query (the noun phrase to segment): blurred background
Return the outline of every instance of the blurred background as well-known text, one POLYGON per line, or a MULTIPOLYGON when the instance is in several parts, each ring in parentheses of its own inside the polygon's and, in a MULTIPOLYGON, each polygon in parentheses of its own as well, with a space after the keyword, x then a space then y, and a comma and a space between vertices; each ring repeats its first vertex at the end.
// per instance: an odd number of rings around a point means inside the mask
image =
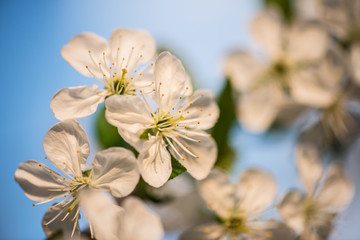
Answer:
MULTIPOLYGON (((74 1, 36 1, 0 0, 0 60, 2 91, 0 127, 1 156, 0 180, 3 184, 0 205, 2 216, 0 220, 0 239, 46 239, 40 224, 43 215, 49 206, 45 204, 32 208, 32 201, 25 196, 22 190, 14 180, 14 172, 20 163, 29 159, 44 161, 45 154, 42 145, 44 134, 58 121, 53 115, 49 106, 51 98, 56 91, 65 87, 95 84, 93 79, 82 76, 61 58, 60 49, 76 34, 87 31, 96 33, 108 39, 115 28, 122 27, 147 30, 157 41, 158 48, 168 49, 181 59, 191 75, 197 88, 207 88, 218 94, 226 83, 222 68, 223 59, 230 51, 237 48, 254 48, 254 44, 249 32, 249 21, 262 9, 262 0, 224 0, 220 1, 198 0, 167 1, 163 0, 142 1, 138 0, 126 1, 117 0, 89 1, 82 0, 74 1)), ((269 171, 276 177, 279 185, 279 197, 290 187, 300 187, 293 156, 294 146, 298 129, 297 125, 285 130, 273 131, 262 134, 255 134, 242 130, 235 122, 230 136, 231 144, 236 151, 238 160, 232 174, 236 178, 240 171, 249 166, 257 166, 269 171)), ((360 218, 360 208, 356 204, 360 199, 357 193, 352 204, 347 211, 343 213, 331 239, 344 240, 360 240, 358 225, 360 218)), ((347 168, 351 178, 360 185, 360 159, 359 142, 348 154, 347 168)), ((90 139, 92 158, 97 148, 95 136, 95 115, 80 120, 90 139)), ((165 239, 177 239, 175 234, 165 239)))

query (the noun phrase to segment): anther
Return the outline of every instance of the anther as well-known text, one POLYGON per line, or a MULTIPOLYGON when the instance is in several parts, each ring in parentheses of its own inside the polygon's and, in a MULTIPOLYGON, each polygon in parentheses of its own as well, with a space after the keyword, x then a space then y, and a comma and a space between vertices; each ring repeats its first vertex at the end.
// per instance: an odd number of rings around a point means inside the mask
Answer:
POLYGON ((33 203, 32 206, 33 206, 37 205, 33 203))
POLYGON ((164 96, 164 94, 161 95, 164 96))
POLYGON ((191 106, 193 103, 188 104, 191 106))
POLYGON ((203 109, 200 109, 200 111, 203 111, 203 109))
POLYGON ((88 50, 88 53, 91 53, 91 50, 88 50))
POLYGON ((190 89, 188 88, 190 87, 186 87, 186 90, 190 89))
POLYGON ((196 156, 197 159, 199 159, 199 156, 196 156))
POLYGON ((184 161, 185 159, 183 156, 182 160, 184 161))
POLYGON ((41 164, 37 164, 41 167, 43 165, 41 164))
POLYGON ((204 93, 201 93, 201 96, 204 96, 204 93))
POLYGON ((198 143, 202 142, 200 141, 202 140, 198 140, 198 143))
POLYGON ((200 121, 198 121, 197 124, 200 124, 200 121))
POLYGON ((87 68, 88 70, 88 66, 84 66, 87 68))
POLYGON ((45 160, 46 159, 49 157, 45 156, 45 160))

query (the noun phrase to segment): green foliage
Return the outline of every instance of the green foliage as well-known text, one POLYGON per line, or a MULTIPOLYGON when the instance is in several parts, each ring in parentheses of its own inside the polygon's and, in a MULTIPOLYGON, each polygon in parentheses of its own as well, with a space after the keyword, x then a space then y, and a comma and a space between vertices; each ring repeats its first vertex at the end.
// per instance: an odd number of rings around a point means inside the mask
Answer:
POLYGON ((172 171, 171 175, 169 179, 170 180, 185 172, 186 172, 186 168, 179 163, 179 161, 172 156, 171 157, 172 171))
POLYGON ((123 147, 131 150, 136 154, 137 154, 136 150, 133 148, 126 142, 122 138, 119 134, 117 128, 111 125, 106 121, 105 114, 105 108, 103 105, 102 109, 98 110, 98 112, 96 122, 96 129, 97 139, 100 146, 104 149, 112 147, 117 146, 123 147))
POLYGON ((263 0, 265 6, 274 6, 278 7, 281 12, 282 13, 284 18, 287 22, 291 22, 294 16, 294 12, 293 7, 292 0, 263 0))
POLYGON ((231 84, 228 79, 224 88, 218 97, 217 101, 220 109, 220 115, 218 120, 212 131, 212 135, 216 142, 218 147, 218 153, 217 160, 215 166, 219 167, 225 170, 230 170, 234 162, 235 158, 235 154, 229 143, 228 139, 231 128, 233 124, 236 119, 236 107, 232 95, 232 88, 231 84))

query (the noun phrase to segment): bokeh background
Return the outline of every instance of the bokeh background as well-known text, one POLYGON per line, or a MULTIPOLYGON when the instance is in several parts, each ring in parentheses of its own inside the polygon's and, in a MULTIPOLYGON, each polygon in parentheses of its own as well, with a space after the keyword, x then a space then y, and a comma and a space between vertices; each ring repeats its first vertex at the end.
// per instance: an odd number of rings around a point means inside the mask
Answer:
MULTIPOLYGON (((29 159, 45 161, 42 143, 45 132, 58 121, 53 115, 49 106, 51 97, 58 89, 71 86, 90 85, 96 81, 82 76, 63 60, 60 54, 61 47, 67 43, 71 37, 81 32, 91 31, 107 38, 116 27, 123 27, 148 30, 156 40, 159 48, 166 48, 182 59, 198 88, 207 88, 219 94, 225 80, 222 70, 222 61, 228 52, 236 48, 256 49, 248 30, 249 22, 262 7, 261 0, 188 0, 176 1, 162 0, 142 1, 138 0, 126 1, 119 0, 87 1, 83 0, 39 1, 0 0, 0 37, 1 101, 0 136, 1 156, 0 179, 2 185, 0 203, 0 239, 46 239, 40 223, 48 205, 32 207, 32 201, 28 199, 14 180, 14 173, 19 163, 29 159)), ((249 166, 257 166, 272 172, 278 181, 280 197, 289 187, 300 187, 293 158, 293 150, 298 130, 297 124, 289 129, 259 135, 248 133, 235 124, 231 136, 231 144, 237 150, 238 162, 232 174, 235 178, 242 169, 249 166)), ((332 239, 343 240, 360 240, 360 232, 358 225, 360 220, 359 195, 356 194, 352 204, 347 211, 342 214, 332 239)), ((350 176, 355 182, 360 183, 360 151, 358 142, 349 154, 346 167, 350 176)), ((89 136, 93 156, 97 149, 94 130, 95 115, 80 120, 89 136)), ((165 239, 177 239, 175 234, 165 239)))

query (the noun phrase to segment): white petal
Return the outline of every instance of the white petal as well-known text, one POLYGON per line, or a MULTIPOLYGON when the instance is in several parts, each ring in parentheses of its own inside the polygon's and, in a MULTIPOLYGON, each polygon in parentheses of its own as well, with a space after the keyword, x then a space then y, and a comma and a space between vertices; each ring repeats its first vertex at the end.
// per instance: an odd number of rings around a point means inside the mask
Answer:
POLYGON ((270 85, 266 85, 257 88, 245 95, 239 98, 239 102, 237 111, 239 120, 243 127, 253 132, 263 132, 268 129, 275 119, 278 113, 283 102, 283 95, 280 90, 275 86, 270 85))
POLYGON ((264 71, 264 65, 259 61, 247 52, 241 51, 237 51, 230 54, 226 59, 224 69, 225 73, 230 79, 234 87, 238 91, 242 92, 250 90, 260 79, 259 79, 261 75, 264 71))
POLYGON ((164 142, 162 138, 156 137, 150 137, 150 139, 144 143, 143 149, 140 153, 138 157, 141 175, 145 182, 154 187, 159 187, 166 183, 170 176, 172 171, 170 154, 167 150, 164 142))
POLYGON ((315 146, 311 144, 303 144, 299 143, 296 148, 296 159, 299 173, 302 180, 305 185, 308 194, 311 195, 315 189, 316 185, 320 178, 323 171, 323 166, 321 156, 319 150, 315 148, 315 146))
POLYGON ((217 156, 217 146, 213 138, 210 137, 206 132, 200 131, 184 131, 184 133, 180 133, 178 137, 173 137, 172 142, 174 146, 179 154, 176 153, 173 148, 169 148, 172 154, 187 170, 195 179, 199 180, 203 179, 208 176, 216 160, 217 156), (183 136, 187 133, 187 137, 183 136))
POLYGON ((260 15, 255 18, 252 22, 251 27, 251 32, 256 41, 261 44, 270 55, 273 59, 277 59, 281 53, 282 49, 282 45, 284 28, 281 20, 279 14, 275 11, 265 11, 260 15))
POLYGON ((60 191, 48 191, 48 189, 57 189, 59 190, 67 187, 67 185, 61 176, 55 172, 54 172, 45 165, 33 160, 29 160, 20 164, 18 168, 15 173, 15 180, 21 187, 24 191, 26 196, 31 199, 35 201, 42 201, 55 198, 61 197, 64 193, 60 191))
POLYGON ((273 176, 263 171, 255 169, 248 169, 241 173, 239 178, 237 191, 238 201, 238 205, 241 211, 251 214, 256 214, 263 211, 272 204, 277 193, 277 185, 273 176))
POLYGON ((289 33, 288 40, 288 56, 292 61, 296 62, 315 61, 321 59, 325 54, 328 47, 328 41, 329 41, 326 30, 323 26, 318 23, 314 22, 306 22, 302 23, 299 23, 294 26, 289 33))
POLYGON ((67 208, 72 204, 70 203, 63 208, 60 206, 54 206, 47 210, 42 220, 42 227, 47 237, 49 237, 53 234, 58 231, 62 231, 62 239, 66 240, 67 239, 80 239, 80 230, 78 222, 72 221, 73 217, 74 218, 79 206, 74 207, 68 216, 62 222, 61 220, 65 217, 67 213, 67 208), (51 221, 55 216, 56 218, 50 224, 46 224, 51 221), (74 224, 76 224, 75 229, 74 228, 74 224), (59 217, 57 215, 60 213, 59 217), (74 230, 74 234, 73 231, 74 230))
POLYGON ((292 75, 291 82, 291 93, 295 101, 300 104, 313 107, 326 107, 332 104, 336 96, 336 91, 332 91, 331 89, 327 89, 323 86, 319 82, 316 75, 317 74, 310 70, 301 70, 303 71, 298 71, 292 75))
POLYGON ((76 119, 88 116, 95 112, 97 108, 98 104, 104 101, 105 95, 103 94, 103 90, 101 90, 95 85, 91 86, 93 87, 84 86, 65 88, 59 90, 55 94, 51 100, 50 106, 56 118, 60 120, 76 119))
POLYGON ((360 84, 360 45, 354 45, 351 50, 351 64, 353 72, 354 78, 354 79, 359 86, 360 84))
POLYGON ((196 226, 187 230, 180 235, 179 240, 223 240, 227 239, 225 236, 225 230, 221 225, 217 224, 208 224, 204 225, 196 226))
POLYGON ((57 168, 62 169, 66 169, 72 174, 77 177, 82 177, 82 170, 85 168, 86 160, 89 154, 89 143, 85 132, 81 125, 77 121, 73 120, 67 120, 62 122, 55 124, 46 134, 44 138, 43 146, 48 158, 57 168))
POLYGON ((160 218, 155 214, 149 211, 143 203, 138 199, 134 197, 126 198, 122 205, 124 207, 125 213, 119 233, 119 239, 144 240, 142 239, 151 240, 159 240, 163 238, 164 232, 162 224, 160 218))
POLYGON ((215 97, 211 91, 207 90, 196 90, 193 95, 189 97, 179 106, 178 111, 181 111, 182 116, 186 118, 183 122, 189 127, 192 128, 204 130, 211 128, 215 125, 219 116, 219 108, 215 100, 215 97))
POLYGON ((305 226, 304 225, 304 220, 305 222, 304 216, 302 211, 303 207, 304 196, 299 192, 297 191, 289 191, 282 199, 278 205, 278 211, 280 215, 285 221, 285 223, 295 230, 299 232, 302 232, 305 226))
POLYGON ((202 197, 206 202, 208 207, 214 211, 217 215, 223 219, 227 219, 231 214, 234 209, 234 186, 229 183, 229 180, 227 175, 218 169, 214 168, 211 172, 207 178, 199 182, 199 191, 202 197))
POLYGON ((97 153, 93 162, 92 175, 92 179, 91 183, 93 187, 103 190, 110 190, 113 196, 119 198, 124 197, 128 195, 133 191, 137 184, 139 180, 139 171, 137 165, 136 159, 132 151, 119 147, 112 147, 97 153))
POLYGON ((122 68, 126 68, 131 71, 135 68, 137 64, 142 64, 152 59, 156 52, 156 44, 154 39, 147 32, 140 30, 132 30, 123 28, 121 29, 116 29, 112 34, 110 41, 110 45, 111 51, 113 55, 113 59, 117 58, 121 60, 125 58, 122 68))
MULTIPOLYGON (((89 71, 89 70, 98 78, 102 78, 103 74, 99 67, 99 62, 103 62, 103 52, 106 53, 105 57, 108 58, 109 47, 107 41, 103 38, 93 33, 85 32, 87 33, 82 33, 72 38, 67 45, 64 46, 61 50, 61 54, 64 59, 73 67, 82 74, 89 77, 93 76, 89 71), (90 56, 92 56, 93 62, 90 56), (85 67, 88 66, 88 69, 85 67)), ((107 59, 107 64, 111 60, 107 59)))
MULTIPOLYGON (((262 229, 263 235, 264 236, 265 234, 267 240, 297 240, 295 232, 285 224, 280 222, 268 222, 264 227, 263 231, 262 229), (270 232, 270 237, 269 235, 270 232)), ((253 240, 261 240, 265 239, 262 237, 258 237, 260 238, 256 238, 253 240)))
POLYGON ((117 205, 116 204, 113 199, 109 198, 112 197, 98 191, 92 190, 88 190, 80 192, 80 203, 88 220, 90 225, 94 232, 95 238, 101 240, 119 240, 118 234, 118 230, 121 223, 121 219, 123 216, 123 208, 117 205))
POLYGON ((162 52, 157 59, 155 65, 155 78, 156 100, 159 105, 161 111, 166 112, 171 111, 179 102, 181 97, 188 96, 192 94, 192 84, 189 76, 186 72, 180 60, 168 52, 162 52))
POLYGON ((340 210, 344 208, 349 204, 352 199, 353 193, 353 185, 347 176, 343 169, 341 165, 336 163, 332 163, 329 167, 324 184, 317 198, 318 202, 323 206, 330 211, 334 211, 335 212, 340 210))
POLYGON ((148 125, 151 125, 154 121, 152 117, 143 100, 136 96, 126 95, 118 96, 120 95, 115 95, 106 99, 105 103, 106 109, 105 115, 108 122, 113 125, 124 130, 129 131, 133 133, 138 133, 138 131, 144 131, 148 125))

